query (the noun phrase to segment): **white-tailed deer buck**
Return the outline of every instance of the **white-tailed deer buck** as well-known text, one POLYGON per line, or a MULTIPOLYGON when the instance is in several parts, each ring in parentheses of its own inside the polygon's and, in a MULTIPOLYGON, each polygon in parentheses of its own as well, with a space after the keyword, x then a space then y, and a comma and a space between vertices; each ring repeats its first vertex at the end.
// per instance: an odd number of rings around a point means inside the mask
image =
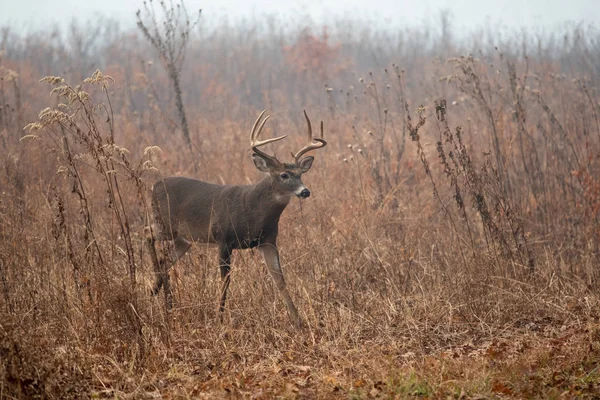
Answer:
POLYGON ((288 135, 259 141, 259 136, 269 116, 263 117, 265 110, 257 117, 250 134, 250 145, 253 151, 253 160, 257 169, 268 174, 259 182, 253 185, 220 185, 183 177, 170 177, 157 181, 152 187, 152 203, 154 222, 147 238, 151 256, 156 270, 156 281, 153 288, 153 294, 157 294, 162 286, 165 291, 168 306, 172 305, 168 270, 170 266, 183 256, 190 248, 193 242, 217 244, 219 249, 219 262, 222 284, 219 310, 223 313, 230 279, 230 269, 232 250, 239 249, 258 248, 295 324, 302 324, 298 312, 288 292, 279 260, 277 245, 278 223, 282 213, 294 195, 302 199, 309 197, 310 192, 302 182, 301 175, 311 168, 314 159, 311 155, 300 159, 306 152, 324 147, 327 143, 323 138, 323 122, 321 121, 319 138, 313 137, 310 121, 305 111, 309 143, 294 155, 294 163, 281 163, 276 157, 263 153, 258 147, 283 139, 288 135), (161 241, 172 240, 176 249, 169 260, 158 260, 154 246, 154 239, 161 241))

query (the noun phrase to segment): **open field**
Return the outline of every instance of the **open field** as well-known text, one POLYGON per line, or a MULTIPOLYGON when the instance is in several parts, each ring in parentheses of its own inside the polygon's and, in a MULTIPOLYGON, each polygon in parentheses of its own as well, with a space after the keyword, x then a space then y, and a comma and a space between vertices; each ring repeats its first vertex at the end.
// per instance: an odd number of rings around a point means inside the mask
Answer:
POLYGON ((483 30, 458 39, 445 23, 393 32, 379 31, 367 22, 339 21, 320 31, 273 18, 232 27, 226 20, 203 25, 205 15, 187 37, 184 63, 171 72, 141 33, 124 31, 109 20, 73 26, 65 33, 52 30, 26 34, 4 27, 0 36, 0 398, 600 398, 600 27, 567 26, 553 34, 483 30), (198 245, 171 270, 174 309, 167 310, 164 296, 149 296, 154 274, 144 237, 151 184, 162 176, 183 175, 223 184, 257 182, 261 176, 252 163, 248 134, 257 114, 267 107, 272 117, 265 127, 264 137, 290 135, 269 148, 285 161, 305 142, 304 108, 315 123, 323 119, 328 147, 315 153, 314 167, 302 178, 313 194, 306 200, 293 199, 281 218, 278 243, 288 288, 306 325, 301 330, 292 326, 276 288, 256 250, 234 252, 230 291, 223 322, 217 310, 220 286, 216 249, 198 245), (179 105, 172 75, 177 75, 183 105, 179 105), (190 137, 184 135, 183 111, 190 137))

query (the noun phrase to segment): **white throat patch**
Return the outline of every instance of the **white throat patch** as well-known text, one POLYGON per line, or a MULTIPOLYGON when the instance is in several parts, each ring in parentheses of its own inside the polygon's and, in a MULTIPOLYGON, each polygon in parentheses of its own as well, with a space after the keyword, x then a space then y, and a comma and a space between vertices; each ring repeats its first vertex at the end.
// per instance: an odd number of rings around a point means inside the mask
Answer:
POLYGON ((292 196, 288 195, 275 194, 275 201, 279 203, 288 203, 291 197, 292 196))

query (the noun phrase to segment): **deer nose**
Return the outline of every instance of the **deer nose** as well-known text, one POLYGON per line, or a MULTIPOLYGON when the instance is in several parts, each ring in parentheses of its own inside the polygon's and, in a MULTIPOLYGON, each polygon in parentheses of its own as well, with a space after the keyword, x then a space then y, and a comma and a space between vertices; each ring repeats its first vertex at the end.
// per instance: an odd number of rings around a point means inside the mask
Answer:
POLYGON ((310 196, 310 192, 309 190, 305 188, 299 193, 298 197, 303 198, 308 198, 310 196))

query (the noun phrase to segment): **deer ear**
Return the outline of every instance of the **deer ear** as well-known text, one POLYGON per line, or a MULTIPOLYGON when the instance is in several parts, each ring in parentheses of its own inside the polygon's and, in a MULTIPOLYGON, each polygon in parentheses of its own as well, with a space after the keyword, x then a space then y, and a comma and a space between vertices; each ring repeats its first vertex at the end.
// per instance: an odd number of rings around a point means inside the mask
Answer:
POLYGON ((314 157, 312 156, 308 156, 306 157, 300 161, 299 166, 301 170, 302 173, 306 173, 311 167, 314 160, 314 157))
POLYGON ((270 170, 269 166, 266 160, 256 154, 253 154, 253 160, 256 167, 259 171, 264 172, 269 172, 270 170))

